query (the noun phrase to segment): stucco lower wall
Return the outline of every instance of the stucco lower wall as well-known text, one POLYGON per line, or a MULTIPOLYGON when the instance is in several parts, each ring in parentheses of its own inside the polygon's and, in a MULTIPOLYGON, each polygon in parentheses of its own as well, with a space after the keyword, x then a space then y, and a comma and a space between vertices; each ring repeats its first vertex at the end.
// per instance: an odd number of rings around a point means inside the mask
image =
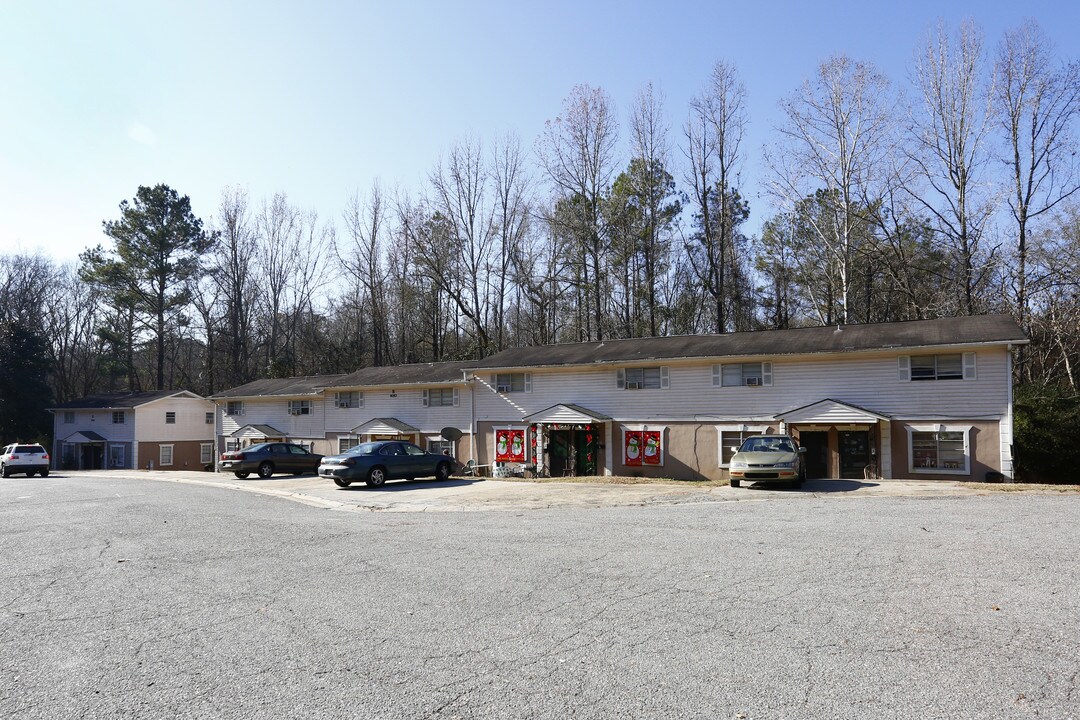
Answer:
POLYGON ((937 420, 923 422, 915 421, 893 421, 892 426, 892 459, 893 477, 899 479, 970 481, 984 481, 987 471, 1000 472, 1001 453, 1000 448, 1000 430, 998 421, 968 421, 950 420, 944 423, 950 426, 962 425, 971 427, 969 434, 970 473, 966 475, 954 473, 913 472, 909 466, 909 453, 908 428, 914 425, 924 426, 943 423, 937 420))

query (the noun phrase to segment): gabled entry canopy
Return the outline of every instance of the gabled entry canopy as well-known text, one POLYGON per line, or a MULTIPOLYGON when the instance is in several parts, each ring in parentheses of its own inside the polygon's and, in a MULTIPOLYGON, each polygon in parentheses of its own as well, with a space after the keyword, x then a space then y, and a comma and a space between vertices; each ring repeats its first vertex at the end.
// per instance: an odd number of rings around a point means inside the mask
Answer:
POLYGON ((814 403, 777 414, 776 419, 791 424, 873 424, 879 421, 889 421, 889 416, 847 403, 830 399, 825 399, 814 403))
POLYGON ((230 434, 230 437, 241 439, 266 440, 272 438, 286 438, 287 434, 268 425, 262 424, 250 424, 242 427, 230 434))
POLYGON ((524 417, 523 421, 531 424, 534 423, 551 424, 555 423, 582 424, 611 422, 611 417, 590 410, 575 404, 558 404, 524 417))
POLYGON ((93 431, 83 430, 85 431, 79 431, 62 440, 62 442, 71 444, 96 443, 106 442, 106 438, 93 431))
POLYGON ((405 434, 410 435, 420 433, 419 429, 397 419, 392 418, 375 418, 364 423, 353 429, 352 433, 358 435, 394 435, 405 434))

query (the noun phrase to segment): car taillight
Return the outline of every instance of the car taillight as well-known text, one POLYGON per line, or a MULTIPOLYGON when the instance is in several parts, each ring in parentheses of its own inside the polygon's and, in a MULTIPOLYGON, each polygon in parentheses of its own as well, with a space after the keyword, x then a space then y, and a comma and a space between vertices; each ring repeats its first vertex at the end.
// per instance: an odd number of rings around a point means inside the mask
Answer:
POLYGON ((43 453, 42 458, 44 460, 49 460, 49 456, 48 453, 43 453))
POLYGON ((356 460, 352 458, 347 458, 339 461, 341 465, 352 466, 356 465, 356 460))
POLYGON ((14 454, 13 454, 9 456, 10 461, 11 460, 15 460, 19 459, 19 456, 14 454))

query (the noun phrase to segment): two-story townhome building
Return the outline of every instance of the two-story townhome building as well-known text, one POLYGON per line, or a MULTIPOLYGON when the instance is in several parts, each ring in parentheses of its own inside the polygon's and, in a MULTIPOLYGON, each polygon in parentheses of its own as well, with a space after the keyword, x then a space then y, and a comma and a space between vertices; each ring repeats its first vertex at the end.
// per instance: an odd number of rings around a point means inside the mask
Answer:
POLYGON ((467 366, 479 463, 516 462, 552 474, 642 475, 697 479, 723 479, 734 448, 749 434, 764 432, 791 432, 805 449, 809 477, 868 478, 984 479, 986 473, 1012 474, 1012 347, 1028 343, 1023 331, 1006 315, 692 336, 626 339, 509 349, 467 366))
POLYGON ((152 468, 165 470, 182 469, 200 469, 213 464, 213 449, 215 424, 213 403, 190 391, 127 392, 92 395, 61 404, 49 410, 54 413, 54 430, 53 465, 58 469, 111 469, 152 468))
POLYGON ((268 441, 287 441, 301 445, 313 452, 327 455, 331 449, 326 427, 327 411, 324 395, 320 391, 321 386, 339 379, 342 375, 318 375, 290 378, 257 380, 238 387, 220 392, 210 397, 217 407, 217 454, 268 441))
POLYGON ((457 458, 468 457, 474 452, 471 431, 473 424, 472 393, 464 378, 464 370, 471 362, 440 362, 364 368, 322 386, 327 405, 327 435, 335 452, 341 452, 361 442, 386 439, 400 439, 414 443, 432 452, 448 452, 457 458))

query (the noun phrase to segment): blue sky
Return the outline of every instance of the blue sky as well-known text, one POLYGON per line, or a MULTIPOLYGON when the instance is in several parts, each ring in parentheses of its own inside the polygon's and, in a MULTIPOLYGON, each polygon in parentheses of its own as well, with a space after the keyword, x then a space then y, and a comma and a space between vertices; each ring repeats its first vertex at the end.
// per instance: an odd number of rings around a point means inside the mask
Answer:
POLYGON ((772 208, 756 188, 761 148, 778 122, 777 101, 791 93, 824 57, 839 52, 874 63, 896 83, 905 85, 915 44, 940 17, 952 25, 972 16, 985 31, 987 49, 992 52, 1003 29, 1033 16, 1054 40, 1061 57, 1080 58, 1080 4, 1059 2, 750 3, 515 2, 20 2, 0 1, 0 253, 43 251, 61 260, 74 259, 83 248, 105 241, 100 222, 118 217, 118 205, 140 186, 163 182, 191 197, 195 212, 209 221, 226 185, 246 186, 254 200, 281 190, 294 202, 336 223, 347 198, 379 178, 385 186, 417 190, 432 165, 454 140, 470 134, 487 141, 510 130, 530 150, 545 121, 556 116, 571 88, 580 82, 602 87, 614 98, 623 122, 637 88, 650 80, 664 92, 673 141, 677 141, 689 97, 699 92, 713 63, 721 58, 738 66, 749 93, 746 176, 755 226, 772 208))

